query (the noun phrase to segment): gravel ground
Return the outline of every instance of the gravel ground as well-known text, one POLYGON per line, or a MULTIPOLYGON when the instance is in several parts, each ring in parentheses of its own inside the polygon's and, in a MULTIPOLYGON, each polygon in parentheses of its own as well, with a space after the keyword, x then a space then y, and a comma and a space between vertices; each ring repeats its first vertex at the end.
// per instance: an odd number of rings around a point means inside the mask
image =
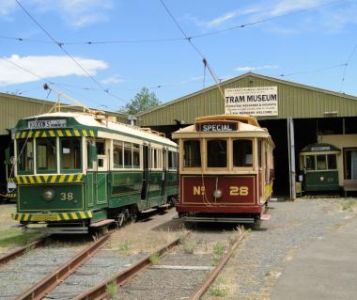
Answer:
POLYGON ((151 300, 182 299, 189 299, 194 292, 203 282, 210 271, 229 247, 232 241, 237 237, 238 233, 233 226, 229 225, 222 226, 202 224, 194 229, 189 237, 184 240, 183 244, 161 258, 159 262, 136 276, 132 281, 120 288, 116 299, 126 299, 130 300, 139 299, 151 300), (195 270, 194 267, 203 267, 209 268, 206 270, 195 270), (185 267, 189 267, 189 269, 175 269, 180 266, 185 267), (160 266, 168 266, 168 269, 161 269, 160 266))
POLYGON ((0 270, 0 300, 14 299, 30 287, 55 270, 81 250, 82 246, 78 245, 77 243, 64 245, 56 243, 53 243, 48 246, 31 250, 27 253, 14 261, 1 267, 0 270))
POLYGON ((341 209, 348 200, 340 199, 299 199, 293 202, 271 202, 270 207, 271 220, 263 223, 261 230, 250 231, 248 235, 215 283, 215 291, 209 290, 203 299, 218 299, 217 290, 219 290, 221 299, 269 299, 272 288, 286 265, 300 249, 317 239, 321 239, 327 234, 346 224, 352 218, 357 216, 356 212, 341 209))

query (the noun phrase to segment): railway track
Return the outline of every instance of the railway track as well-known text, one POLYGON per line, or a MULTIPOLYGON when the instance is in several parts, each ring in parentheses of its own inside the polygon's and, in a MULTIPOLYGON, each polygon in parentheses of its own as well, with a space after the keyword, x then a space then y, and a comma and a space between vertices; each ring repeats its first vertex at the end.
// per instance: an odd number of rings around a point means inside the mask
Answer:
POLYGON ((125 299, 171 299, 175 298, 190 299, 200 299, 205 293, 219 274, 246 234, 242 233, 225 253, 220 257, 215 266, 212 266, 211 255, 205 255, 201 253, 193 254, 182 251, 185 246, 177 239, 155 252, 145 257, 126 269, 121 271, 94 287, 80 294, 72 299, 79 300, 104 299, 112 298, 125 299), (183 281, 190 281, 190 287, 184 286, 183 281), (182 264, 183 260, 189 264, 182 264), (154 262, 154 260, 160 260, 160 262, 154 262))

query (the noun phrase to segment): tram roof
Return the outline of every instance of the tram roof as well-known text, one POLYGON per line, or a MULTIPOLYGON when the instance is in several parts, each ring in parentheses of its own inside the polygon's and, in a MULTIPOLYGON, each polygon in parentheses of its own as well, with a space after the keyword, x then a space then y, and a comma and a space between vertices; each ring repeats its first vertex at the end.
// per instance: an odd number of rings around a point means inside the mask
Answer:
POLYGON ((177 144, 165 137, 160 135, 156 132, 146 128, 142 128, 135 126, 127 124, 116 122, 106 119, 100 119, 95 117, 95 115, 83 112, 74 113, 72 112, 53 112, 24 118, 23 120, 33 119, 52 118, 64 117, 65 118, 73 118, 80 124, 84 126, 93 127, 97 127, 98 129, 109 130, 125 133, 125 135, 129 135, 134 136, 139 138, 148 139, 173 147, 177 147, 177 144))

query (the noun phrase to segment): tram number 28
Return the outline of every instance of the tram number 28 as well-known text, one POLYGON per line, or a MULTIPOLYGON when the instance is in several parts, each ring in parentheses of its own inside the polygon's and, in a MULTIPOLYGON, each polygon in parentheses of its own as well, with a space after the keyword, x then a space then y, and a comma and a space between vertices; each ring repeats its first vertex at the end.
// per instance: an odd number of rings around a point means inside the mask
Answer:
POLYGON ((248 186, 230 186, 229 189, 230 196, 246 196, 250 193, 249 192, 248 186))

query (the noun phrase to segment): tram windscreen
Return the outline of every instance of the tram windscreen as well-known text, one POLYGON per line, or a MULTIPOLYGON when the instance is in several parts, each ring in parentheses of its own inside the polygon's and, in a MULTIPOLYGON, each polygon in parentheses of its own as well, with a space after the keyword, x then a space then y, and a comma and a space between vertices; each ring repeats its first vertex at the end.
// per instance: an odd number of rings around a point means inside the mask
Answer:
POLYGON ((37 171, 40 172, 55 172, 57 168, 57 155, 56 138, 39 138, 36 142, 37 171))
POLYGON ((33 167, 34 163, 33 158, 34 160, 33 153, 33 141, 32 139, 29 139, 25 140, 18 140, 17 143, 17 153, 18 171, 24 173, 33 172, 33 167))
POLYGON ((184 167, 200 167, 201 165, 201 159, 200 144, 200 140, 188 140, 184 141, 184 167))
POLYGON ((253 141, 249 140, 239 139, 241 140, 234 140, 233 143, 233 163, 234 167, 250 167, 253 165, 252 154, 252 142, 253 141))
POLYGON ((62 163, 61 165, 62 169, 68 170, 73 169, 80 169, 81 167, 81 142, 80 138, 64 138, 66 139, 61 139, 61 146, 62 152, 61 159, 62 163))
POLYGON ((208 141, 207 142, 207 167, 226 167, 227 165, 227 141, 225 140, 210 140, 208 141))

